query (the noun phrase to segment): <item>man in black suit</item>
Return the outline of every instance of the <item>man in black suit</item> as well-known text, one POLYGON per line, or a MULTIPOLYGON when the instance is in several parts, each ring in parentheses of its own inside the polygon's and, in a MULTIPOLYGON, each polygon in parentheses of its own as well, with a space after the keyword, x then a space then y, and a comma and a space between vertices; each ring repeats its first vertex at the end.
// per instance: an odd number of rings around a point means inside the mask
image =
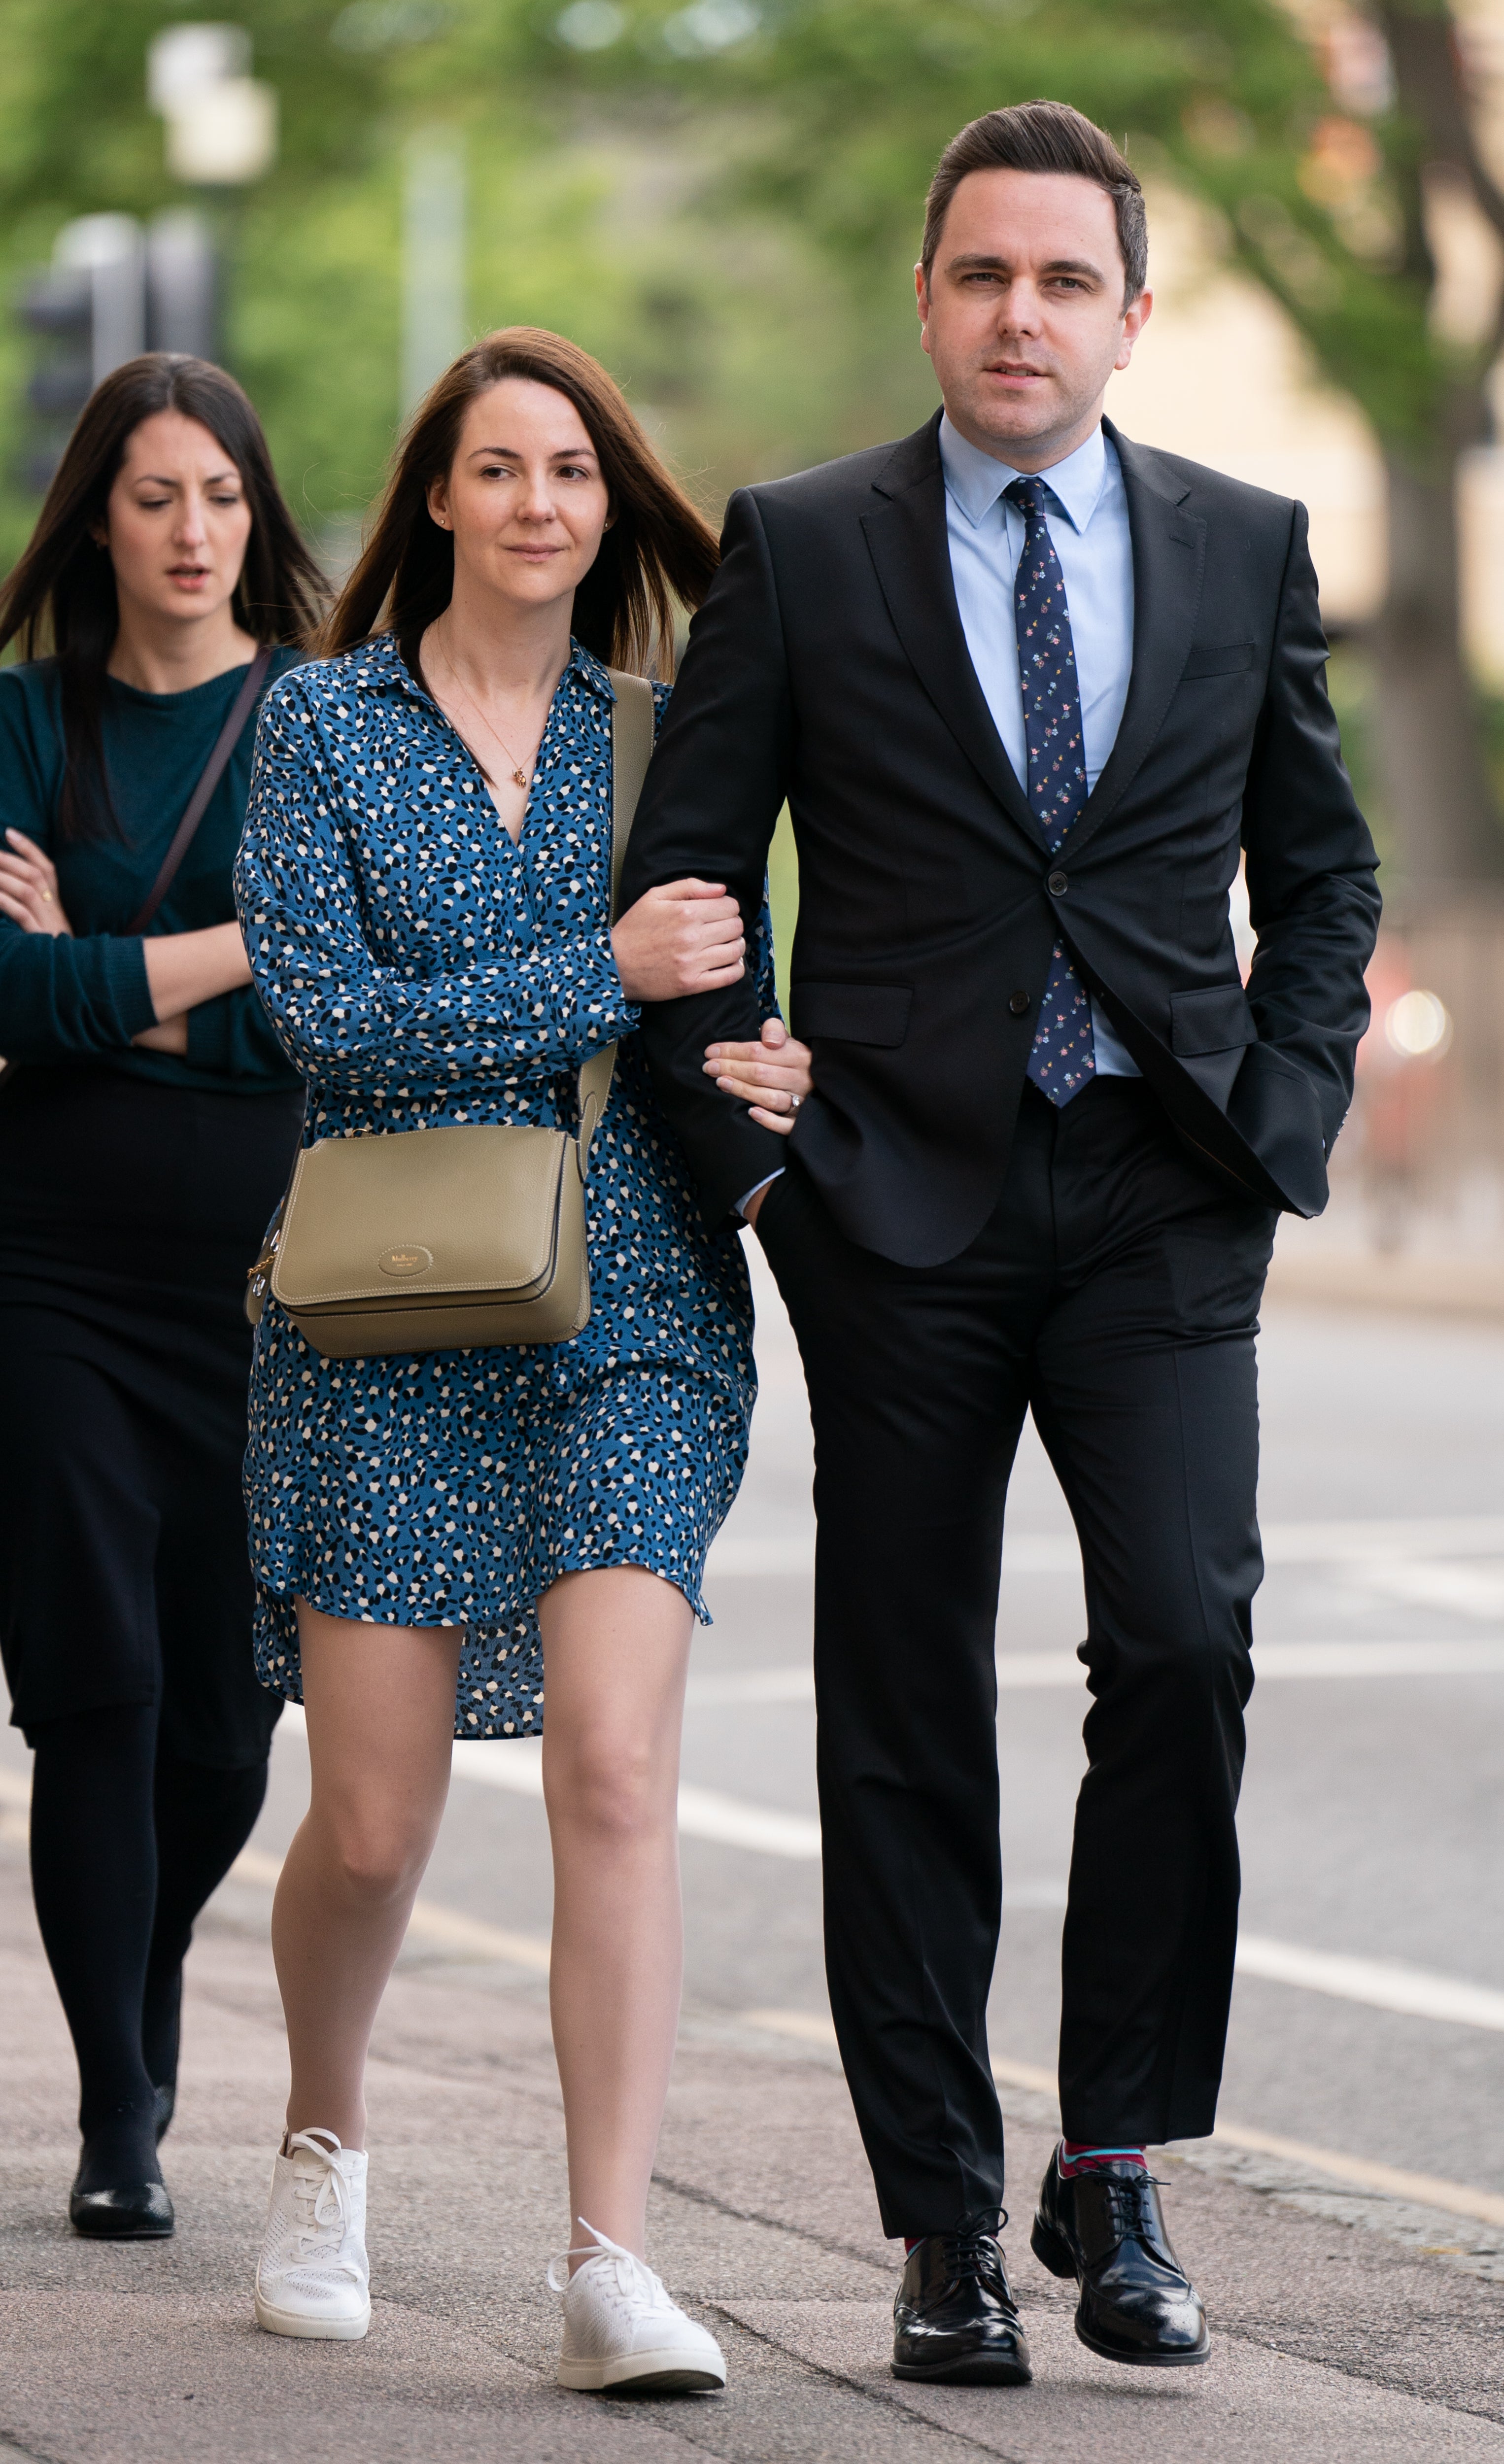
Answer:
POLYGON ((994 1639, 1005 1493, 1025 1410, 1031 1410, 1075 1518, 1086 1579, 1090 1707, 1064 1935, 1060 2144, 1044 2183, 1031 2241, 1047 2267, 1078 2279, 1077 2333, 1109 2358, 1163 2367, 1206 2357, 1205 2313, 1169 2243, 1143 2147, 1212 2130, 1232 1978, 1240 1879, 1235 1829, 1257 1582, 1255 1321, 1278 1211, 1316 1215, 1350 1091, 1378 913, 1374 850, 1339 757, 1303 508, 1118 435, 1101 408, 1149 311, 1141 190, 1110 140, 1066 106, 1039 102, 985 115, 946 149, 930 194, 918 302, 946 409, 910 438, 731 498, 719 574, 697 620, 631 839, 623 901, 686 874, 727 887, 755 918, 771 832, 786 797, 801 866, 790 1023, 812 1047, 814 1089, 786 1146, 754 1115, 790 1103, 744 984, 649 1010, 643 1024, 661 1094, 697 1174, 705 1220, 754 1219, 801 1342, 816 1437, 816 1667, 828 1968, 832 2013, 887 2231, 907 2240, 894 2357, 900 2376, 1022 2381, 1030 2369, 998 2240, 1004 2146, 984 2024, 1001 1907, 994 1639), (1242 846, 1257 951, 1245 993, 1228 913, 1242 846))

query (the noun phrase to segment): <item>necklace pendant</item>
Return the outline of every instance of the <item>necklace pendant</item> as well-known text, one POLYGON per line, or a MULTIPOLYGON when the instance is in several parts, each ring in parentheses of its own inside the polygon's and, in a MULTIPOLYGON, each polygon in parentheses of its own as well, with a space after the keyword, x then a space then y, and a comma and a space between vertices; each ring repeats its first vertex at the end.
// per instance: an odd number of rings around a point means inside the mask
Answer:
POLYGON ((525 789, 528 782, 525 775, 520 768, 514 768, 512 775, 515 783, 520 789, 525 789))

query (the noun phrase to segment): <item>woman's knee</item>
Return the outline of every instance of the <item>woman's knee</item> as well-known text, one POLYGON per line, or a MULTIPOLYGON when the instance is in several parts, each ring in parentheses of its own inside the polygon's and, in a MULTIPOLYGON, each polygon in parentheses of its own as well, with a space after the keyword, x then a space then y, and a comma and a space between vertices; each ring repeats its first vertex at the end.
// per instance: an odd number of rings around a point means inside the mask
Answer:
POLYGON ((676 1820, 676 1759, 665 1751, 663 1739, 623 1737, 619 1732, 603 1730, 551 1746, 545 1727, 544 1776, 550 1822, 578 1834, 587 1834, 601 1843, 630 1844, 674 1827, 676 1820))
POLYGON ((312 1822, 345 1896, 376 1908, 409 1895, 421 1878, 432 1849, 436 1824, 402 1809, 368 1806, 321 1808, 314 1805, 312 1822))

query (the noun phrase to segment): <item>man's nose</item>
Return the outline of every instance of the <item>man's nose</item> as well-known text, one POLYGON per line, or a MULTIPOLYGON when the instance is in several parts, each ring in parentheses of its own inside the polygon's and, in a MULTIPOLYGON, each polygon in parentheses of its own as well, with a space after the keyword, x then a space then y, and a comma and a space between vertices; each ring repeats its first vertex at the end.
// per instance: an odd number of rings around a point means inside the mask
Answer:
POLYGON ((1033 285, 1015 281, 1009 285, 999 303, 998 323, 1001 332, 1036 332, 1040 321, 1041 304, 1038 293, 1033 285))

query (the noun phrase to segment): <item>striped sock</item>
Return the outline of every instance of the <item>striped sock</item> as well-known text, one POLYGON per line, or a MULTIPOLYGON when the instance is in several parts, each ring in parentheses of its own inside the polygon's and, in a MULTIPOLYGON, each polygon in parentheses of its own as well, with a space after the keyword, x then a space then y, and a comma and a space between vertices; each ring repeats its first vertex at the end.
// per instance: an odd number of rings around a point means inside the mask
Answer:
POLYGON ((1067 2179, 1083 2170, 1102 2170, 1115 2164, 1128 2164, 1146 2170, 1147 2164, 1144 2145, 1105 2145, 1077 2143, 1062 2138, 1059 2146, 1059 2170, 1062 2178, 1067 2179))

